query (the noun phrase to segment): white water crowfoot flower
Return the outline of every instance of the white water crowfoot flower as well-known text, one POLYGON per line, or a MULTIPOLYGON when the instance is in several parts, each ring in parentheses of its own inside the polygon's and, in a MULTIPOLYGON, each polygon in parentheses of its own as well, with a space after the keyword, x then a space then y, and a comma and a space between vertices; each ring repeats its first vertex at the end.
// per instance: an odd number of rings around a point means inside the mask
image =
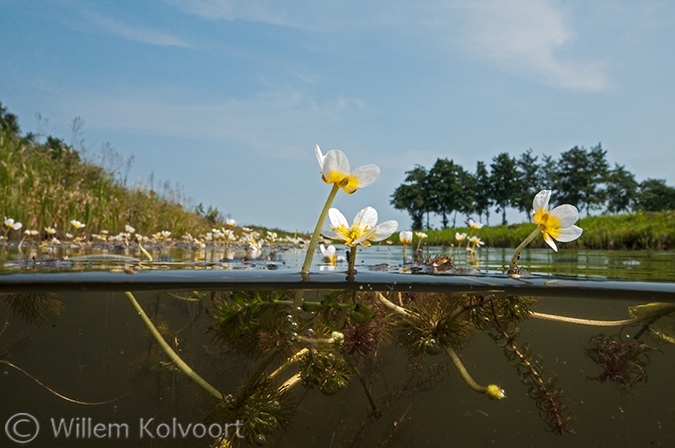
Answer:
POLYGON ((370 242, 382 241, 392 235, 398 228, 398 223, 394 220, 386 221, 376 226, 378 218, 377 211, 372 207, 368 206, 358 212, 355 217, 351 227, 342 213, 336 208, 329 209, 329 217, 331 224, 331 230, 327 230, 322 232, 324 236, 335 239, 341 239, 349 247, 354 247, 359 244, 366 247, 371 246, 370 242))
POLYGON ((350 194, 375 182, 379 176, 380 170, 378 166, 371 164, 360 167, 351 172, 349 162, 345 154, 339 150, 330 150, 324 155, 317 144, 315 150, 316 157, 321 169, 322 178, 324 182, 334 184, 343 189, 345 193, 350 194))
POLYGON ((70 221, 70 224, 77 230, 78 230, 85 227, 85 224, 77 220, 74 220, 74 219, 70 221))
POLYGON ((551 190, 541 190, 535 197, 533 201, 533 214, 532 221, 540 227, 544 240, 553 250, 558 251, 554 239, 561 242, 570 242, 579 238, 582 234, 583 230, 574 224, 579 220, 579 213, 576 207, 568 204, 559 205, 550 211, 547 211, 551 193, 551 190))
POLYGON ((412 231, 401 231, 399 234, 399 238, 401 243, 405 245, 410 244, 412 243, 413 233, 412 231))
POLYGON ((331 245, 327 246, 327 247, 322 244, 319 246, 325 263, 333 265, 337 261, 336 250, 335 246, 331 245))
POLYGON ((483 224, 479 222, 474 221, 473 219, 469 219, 468 222, 470 228, 475 229, 481 229, 483 226, 483 224))
POLYGON ((18 230, 22 228, 22 223, 20 222, 15 222, 15 220, 14 219, 5 217, 4 221, 4 225, 9 229, 18 230))
POLYGON ((325 236, 331 238, 342 240, 350 249, 349 265, 348 272, 353 273, 356 255, 356 246, 361 245, 368 248, 372 242, 382 241, 392 235, 398 228, 398 223, 394 220, 390 220, 377 225, 378 215, 376 210, 372 207, 368 206, 358 212, 355 217, 351 227, 342 213, 337 208, 331 208, 328 213, 331 224, 331 230, 327 230, 321 233, 325 236))
POLYGON ((578 210, 575 206, 567 204, 560 205, 549 211, 548 207, 552 190, 541 190, 535 197, 533 201, 533 211, 532 220, 537 226, 535 230, 517 247, 513 256, 509 269, 509 274, 516 276, 520 274, 520 270, 517 266, 520 252, 541 232, 545 241, 553 250, 557 251, 557 247, 554 240, 561 242, 570 242, 579 238, 582 234, 583 230, 575 224, 579 218, 579 214, 578 210))

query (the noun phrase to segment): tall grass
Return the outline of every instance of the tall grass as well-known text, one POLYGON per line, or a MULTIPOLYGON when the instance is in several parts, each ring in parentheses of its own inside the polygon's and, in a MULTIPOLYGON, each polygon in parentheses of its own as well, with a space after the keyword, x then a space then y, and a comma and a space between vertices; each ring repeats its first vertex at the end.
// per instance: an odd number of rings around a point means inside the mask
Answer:
POLYGON ((24 229, 35 229, 44 234, 44 227, 55 227, 61 235, 72 230, 69 220, 76 219, 84 223, 88 232, 107 230, 114 233, 123 231, 126 223, 133 226, 138 233, 147 234, 163 230, 171 231, 175 235, 209 230, 214 224, 202 216, 186 211, 179 202, 159 196, 155 191, 138 185, 130 189, 125 188, 112 174, 101 167, 82 159, 77 151, 65 145, 41 144, 0 129, 0 218, 9 217, 24 224, 21 232, 12 231, 9 236, 14 239, 19 238, 24 229))

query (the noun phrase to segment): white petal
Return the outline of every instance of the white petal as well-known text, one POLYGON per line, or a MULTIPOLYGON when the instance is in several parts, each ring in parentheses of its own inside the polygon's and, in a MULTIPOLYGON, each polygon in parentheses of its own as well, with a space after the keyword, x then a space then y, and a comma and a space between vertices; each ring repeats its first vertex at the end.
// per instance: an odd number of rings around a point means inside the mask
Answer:
POLYGON ((550 216, 557 218, 560 222, 560 227, 563 228, 570 227, 578 221, 579 217, 579 213, 576 207, 572 205, 568 204, 564 204, 554 208, 550 213, 550 216))
POLYGON ((346 177, 349 174, 350 168, 348 160, 346 156, 342 151, 338 150, 331 150, 323 157, 323 161, 322 172, 324 177, 328 178, 331 172, 339 173, 346 177))
POLYGON ((315 149, 315 153, 320 167, 323 169, 323 165, 324 163, 325 157, 322 153, 321 149, 320 149, 319 145, 316 145, 315 149))
POLYGON ((371 184, 376 181, 379 177, 380 173, 380 169, 377 165, 372 164, 368 165, 362 166, 350 173, 350 179, 355 178, 357 179, 355 187, 350 181, 350 186, 355 190, 358 188, 363 188, 371 184))
MULTIPOLYGON (((366 240, 370 240, 370 236, 374 234, 375 230, 373 227, 371 230, 360 237, 354 240, 353 240, 352 244, 355 245, 359 244, 364 241, 366 240)), ((366 244, 369 245, 369 244, 370 243, 366 244)))
POLYGON ((372 207, 368 206, 358 212, 355 217, 353 223, 356 224, 361 224, 365 225, 369 228, 374 228, 377 223, 378 217, 377 211, 372 207))
POLYGON ((374 236, 367 238, 371 241, 381 241, 387 238, 393 234, 398 228, 398 224, 396 220, 390 220, 382 223, 376 226, 373 235, 374 236))
POLYGON ((335 231, 326 229, 328 230, 322 230, 321 235, 327 238, 332 239, 340 239, 344 240, 344 237, 343 237, 335 232, 335 231))
POLYGON ((542 190, 534 196, 533 203, 533 211, 535 212, 541 209, 545 211, 547 210, 551 194, 551 190, 542 190))
POLYGON ((543 236, 543 237, 545 241, 553 250, 557 252, 557 247, 554 241, 549 235, 544 233, 543 236))
POLYGON ((345 217, 338 209, 334 208, 330 208, 328 213, 331 224, 331 227, 336 228, 342 225, 348 228, 350 227, 345 217))
POLYGON ((573 225, 565 228, 561 228, 559 234, 554 238, 561 242, 570 242, 575 240, 579 238, 583 233, 583 229, 575 225, 573 225))
POLYGON ((412 242, 413 235, 412 231, 401 231, 399 235, 400 242, 403 244, 411 244, 412 242))

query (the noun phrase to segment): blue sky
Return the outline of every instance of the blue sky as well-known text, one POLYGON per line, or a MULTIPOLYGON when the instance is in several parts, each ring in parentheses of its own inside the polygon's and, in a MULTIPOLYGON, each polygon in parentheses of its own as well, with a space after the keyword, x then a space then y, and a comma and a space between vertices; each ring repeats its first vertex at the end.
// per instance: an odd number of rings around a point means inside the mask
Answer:
MULTIPOLYGON (((375 162, 382 170, 378 182, 349 196, 341 193, 334 203, 348 218, 367 205, 377 208, 381 220, 398 219, 402 229, 411 226, 407 214, 393 209, 388 198, 416 163, 430 168, 437 158, 450 158, 468 170, 504 151, 516 156, 531 148, 534 155, 558 155, 576 145, 589 148, 601 142, 609 162, 623 164, 640 180, 657 177, 675 185, 675 2, 512 0, 475 0, 338 2, 323 0, 168 0, 160 1, 0 0, 0 102, 19 117, 22 130, 57 136, 71 142, 71 121, 78 116, 85 122, 79 135, 92 158, 106 142, 124 157, 136 157, 128 178, 178 183, 194 202, 213 206, 243 224, 275 226, 288 230, 312 230, 330 188, 321 181, 313 147, 343 150, 354 167, 375 162)), ((511 220, 520 221, 526 217, 512 213, 511 220)))

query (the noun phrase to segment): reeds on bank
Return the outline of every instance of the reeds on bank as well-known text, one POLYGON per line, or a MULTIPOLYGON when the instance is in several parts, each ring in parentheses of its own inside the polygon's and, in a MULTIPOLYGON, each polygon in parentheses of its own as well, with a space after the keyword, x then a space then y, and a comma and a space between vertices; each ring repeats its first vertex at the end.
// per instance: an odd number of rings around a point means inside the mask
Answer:
POLYGON ((78 152, 56 139, 49 139, 47 143, 40 143, 28 138, 0 129, 0 218, 9 217, 23 224, 22 230, 9 236, 13 239, 20 238, 24 229, 34 229, 44 233, 47 227, 56 228, 61 235, 72 230, 70 221, 76 219, 85 224, 88 231, 102 231, 119 232, 124 230, 126 224, 132 225, 140 233, 146 234, 166 229, 176 235, 210 230, 214 223, 203 216, 186 210, 180 202, 164 197, 146 186, 134 185, 128 188, 110 172, 82 158, 78 152))

